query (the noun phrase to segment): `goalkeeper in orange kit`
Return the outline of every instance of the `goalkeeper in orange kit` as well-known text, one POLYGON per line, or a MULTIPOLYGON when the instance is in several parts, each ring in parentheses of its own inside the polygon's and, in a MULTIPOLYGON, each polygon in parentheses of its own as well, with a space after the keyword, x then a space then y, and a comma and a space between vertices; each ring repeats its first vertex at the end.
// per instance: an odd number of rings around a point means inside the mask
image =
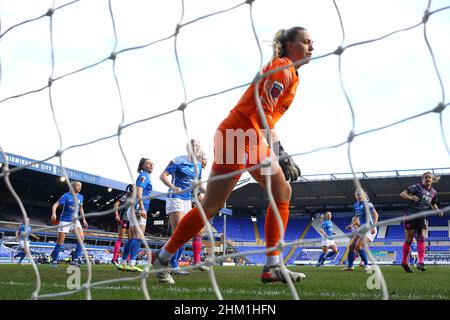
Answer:
MULTIPOLYGON (((262 70, 266 75, 257 85, 254 83, 250 85, 238 103, 217 129, 214 144, 214 161, 202 204, 208 219, 214 216, 224 205, 240 177, 243 171, 270 158, 279 161, 271 161, 270 167, 249 171, 251 175, 263 188, 267 188, 265 176, 271 174, 271 190, 283 223, 281 232, 275 212, 272 207, 268 206, 265 223, 266 247, 273 249, 266 253, 266 260, 261 277, 262 282, 287 281, 281 270, 280 252, 274 248, 284 235, 289 215, 289 203, 292 191, 288 181, 296 181, 300 176, 300 169, 284 150, 273 129, 275 124, 288 109, 294 99, 299 81, 297 70, 300 66, 309 62, 313 49, 313 42, 308 31, 300 27, 294 27, 287 30, 279 30, 274 39, 273 58, 262 70), (262 118, 259 114, 254 93, 260 97, 264 114, 262 118), (239 171, 236 175, 220 180, 211 180, 212 177, 239 171), (270 129, 270 135, 265 132, 263 123, 267 123, 270 129), (270 138, 273 142, 273 150, 268 146, 270 138)), ((166 269, 171 256, 186 242, 194 236, 204 225, 199 208, 193 208, 183 217, 172 236, 162 249, 153 255, 153 265, 157 269, 160 282, 167 283, 175 283, 166 269)), ((286 274, 293 281, 300 281, 305 275, 287 270, 286 274)))

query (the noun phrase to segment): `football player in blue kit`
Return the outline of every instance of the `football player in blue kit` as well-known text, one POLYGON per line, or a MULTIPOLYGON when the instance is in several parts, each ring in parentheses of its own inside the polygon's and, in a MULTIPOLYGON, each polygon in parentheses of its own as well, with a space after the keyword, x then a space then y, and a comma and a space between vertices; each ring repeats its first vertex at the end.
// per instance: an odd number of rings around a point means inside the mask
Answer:
POLYGON ((332 219, 332 215, 330 211, 327 211, 321 218, 323 222, 319 231, 322 237, 322 249, 323 251, 320 256, 316 265, 318 267, 323 266, 326 259, 332 257, 338 253, 337 245, 334 240, 335 231, 333 233, 333 224, 331 220, 332 219), (329 247, 333 251, 328 252, 329 247))
POLYGON ((413 240, 410 246, 411 251, 410 252, 410 263, 413 265, 417 265, 418 261, 417 243, 416 239, 414 237, 413 240))
POLYGON ((418 262, 416 266, 419 271, 425 271, 424 263, 425 251, 425 246, 424 229, 426 229, 426 220, 424 217, 416 218, 407 218, 409 216, 432 209, 437 211, 438 216, 443 217, 443 212, 437 207, 437 191, 432 186, 432 182, 436 182, 440 179, 436 177, 430 172, 425 172, 422 176, 422 182, 410 186, 399 194, 400 196, 405 199, 409 200, 405 213, 406 218, 404 222, 405 232, 405 241, 402 248, 402 261, 401 265, 406 273, 412 273, 407 261, 412 241, 415 235, 417 240, 417 244, 418 262))
POLYGON ((119 270, 142 272, 142 270, 136 266, 136 259, 139 253, 142 239, 140 234, 144 235, 147 221, 147 213, 150 207, 150 201, 149 197, 152 193, 153 188, 150 177, 154 167, 154 163, 148 158, 141 158, 138 167, 137 171, 139 174, 136 180, 136 198, 137 202, 134 206, 129 208, 127 212, 127 216, 129 223, 129 238, 125 246, 121 260, 121 262, 118 266, 119 270), (130 254, 130 261, 128 266, 127 262, 127 258, 130 254))
MULTIPOLYGON (((354 213, 355 215, 350 225, 345 228, 348 229, 352 229, 355 225, 359 225, 357 231, 364 227, 367 222, 371 225, 377 223, 379 217, 378 213, 373 205, 369 200, 368 196, 364 190, 360 189, 355 191, 355 195, 356 201, 354 205, 354 213), (369 211, 369 221, 367 221, 367 217, 365 209, 364 200, 366 200, 369 211)), ((356 233, 350 242, 348 254, 348 266, 342 270, 347 271, 354 271, 353 265, 355 258, 356 250, 364 263, 365 271, 368 272, 371 270, 366 253, 365 242, 372 242, 375 238, 377 234, 377 227, 372 227, 364 234, 356 233)))
POLYGON ((18 264, 21 264, 23 260, 26 256, 28 252, 30 235, 33 238, 38 241, 39 237, 31 233, 32 229, 29 218, 26 218, 26 223, 20 225, 16 232, 16 239, 19 243, 19 248, 18 252, 13 258, 13 263, 15 258, 20 257, 18 264))
MULTIPOLYGON (((73 190, 75 194, 68 192, 61 196, 58 201, 53 204, 52 209, 51 221, 54 222, 58 219, 56 213, 58 207, 62 204, 63 208, 59 221, 58 235, 57 242, 51 254, 52 262, 52 267, 57 267, 58 256, 65 239, 67 233, 74 231, 79 237, 82 242, 84 241, 84 234, 82 226, 78 218, 73 224, 72 219, 76 216, 81 216, 84 228, 89 227, 84 216, 83 201, 84 197, 80 193, 82 186, 81 182, 77 181, 73 181, 71 184, 73 190)), ((82 251, 82 247, 80 243, 77 243, 74 260, 70 263, 79 267, 79 258, 82 251)))
MULTIPOLYGON (((178 192, 190 188, 195 176, 200 181, 202 176, 202 152, 199 140, 191 139, 191 146, 187 145, 187 155, 179 156, 172 160, 161 174, 160 179, 169 188, 169 192, 178 192), (173 177, 169 181, 169 176, 173 177)), ((192 189, 182 193, 168 194, 166 201, 166 213, 169 217, 170 224, 173 232, 175 230, 179 222, 183 217, 192 207, 192 200, 193 194, 192 189)), ((189 272, 180 268, 178 263, 184 250, 184 244, 178 250, 172 257, 170 261, 170 266, 177 269, 172 273, 186 276, 189 272)), ((192 247, 197 250, 201 247, 201 234, 194 235, 192 247), (200 247, 197 245, 200 241, 200 247)), ((204 188, 200 186, 200 192, 205 192, 204 188)))

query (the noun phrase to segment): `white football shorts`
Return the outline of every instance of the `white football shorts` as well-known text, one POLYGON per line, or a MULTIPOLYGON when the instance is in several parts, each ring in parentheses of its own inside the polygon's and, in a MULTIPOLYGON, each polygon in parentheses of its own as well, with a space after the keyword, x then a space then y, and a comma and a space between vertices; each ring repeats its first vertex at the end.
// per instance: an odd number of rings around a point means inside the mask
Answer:
POLYGON ((375 238, 377 234, 377 229, 375 226, 375 232, 373 235, 371 232, 371 230, 370 230, 365 233, 365 238, 366 236, 371 243, 375 238))
POLYGON ((20 248, 25 248, 27 242, 28 243, 28 247, 30 242, 27 240, 26 242, 23 240, 19 240, 19 244, 20 248))
POLYGON ((140 211, 138 210, 140 209, 135 209, 133 215, 132 207, 129 207, 127 211, 127 217, 130 223, 130 226, 146 226, 147 220, 146 218, 143 218, 139 216, 136 216, 136 212, 140 211))
POLYGON ((322 246, 326 246, 327 247, 331 246, 336 245, 335 241, 330 239, 324 238, 322 240, 322 246))
POLYGON ((79 220, 78 220, 73 224, 72 225, 70 221, 60 221, 59 224, 58 232, 67 233, 68 233, 71 231, 75 230, 75 228, 82 228, 82 227, 79 220))
POLYGON ((192 208, 192 204, 191 200, 185 200, 177 198, 167 198, 166 201, 166 213, 169 214, 175 212, 180 212, 187 213, 192 208))

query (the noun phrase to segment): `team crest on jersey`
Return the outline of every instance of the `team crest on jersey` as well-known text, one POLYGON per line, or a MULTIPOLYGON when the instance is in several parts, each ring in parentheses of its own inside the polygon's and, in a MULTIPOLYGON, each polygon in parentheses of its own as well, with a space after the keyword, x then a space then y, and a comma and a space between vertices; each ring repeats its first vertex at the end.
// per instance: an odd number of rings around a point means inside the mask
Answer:
POLYGON ((145 181, 145 176, 141 176, 140 181, 142 183, 146 182, 145 181))
POLYGON ((282 91, 284 87, 283 88, 283 84, 277 81, 275 81, 272 86, 271 91, 270 89, 270 94, 274 100, 275 99, 278 98, 282 91))

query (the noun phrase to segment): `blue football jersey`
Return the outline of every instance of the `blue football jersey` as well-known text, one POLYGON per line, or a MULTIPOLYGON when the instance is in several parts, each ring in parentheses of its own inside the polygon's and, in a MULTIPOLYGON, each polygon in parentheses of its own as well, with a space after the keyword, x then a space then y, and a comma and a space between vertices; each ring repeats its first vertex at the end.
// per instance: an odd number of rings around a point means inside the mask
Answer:
MULTIPOLYGON (((195 164, 192 162, 190 162, 187 156, 180 156, 171 161, 165 170, 168 174, 172 175, 172 183, 177 187, 184 190, 190 187, 195 176, 195 164)), ((169 198, 177 198, 185 200, 192 200, 192 190, 190 190, 180 194, 173 194, 166 196, 169 198)), ((198 179, 201 179, 202 168, 201 163, 197 163, 198 179)))
MULTIPOLYGON (((60 221, 68 222, 72 221, 72 218, 75 214, 76 203, 74 201, 74 197, 69 191, 59 198, 58 202, 59 204, 64 206, 60 217, 60 221)), ((79 207, 83 205, 83 199, 84 199, 82 195, 78 193, 76 196, 78 203, 78 212, 76 213, 79 213, 79 207)))
POLYGON ((321 226, 321 230, 322 228, 326 234, 327 234, 328 238, 332 238, 333 234, 333 224, 331 220, 327 220, 323 221, 323 222, 321 226))
MULTIPOLYGON (((143 190, 142 196, 143 198, 150 195, 152 192, 152 184, 150 179, 150 175, 148 172, 142 171, 139 175, 136 181, 136 183, 137 187, 141 187, 143 190)), ((143 201, 145 210, 148 211, 150 206, 150 199, 144 199, 143 201)), ((138 203, 137 205, 136 203, 135 208, 139 208, 139 207, 138 203)))
POLYGON ((415 242, 411 243, 410 248, 411 248, 411 252, 417 252, 417 243, 413 243, 415 242))
POLYGON ((19 238, 20 240, 24 240, 29 241, 29 236, 31 232, 32 228, 29 224, 27 229, 24 227, 26 227, 25 224, 21 224, 23 225, 20 225, 18 231, 19 229, 19 238), (26 232, 27 230, 25 240, 24 238, 24 234, 26 229, 26 232))
MULTIPOLYGON (((354 213, 359 219, 361 225, 365 224, 367 220, 366 219, 366 214, 365 210, 364 203, 363 201, 359 201, 354 204, 354 213)), ((373 213, 375 209, 372 203, 370 202, 368 202, 368 207, 370 212, 370 216, 369 214, 370 219, 369 223, 372 224, 373 222, 373 213)))

